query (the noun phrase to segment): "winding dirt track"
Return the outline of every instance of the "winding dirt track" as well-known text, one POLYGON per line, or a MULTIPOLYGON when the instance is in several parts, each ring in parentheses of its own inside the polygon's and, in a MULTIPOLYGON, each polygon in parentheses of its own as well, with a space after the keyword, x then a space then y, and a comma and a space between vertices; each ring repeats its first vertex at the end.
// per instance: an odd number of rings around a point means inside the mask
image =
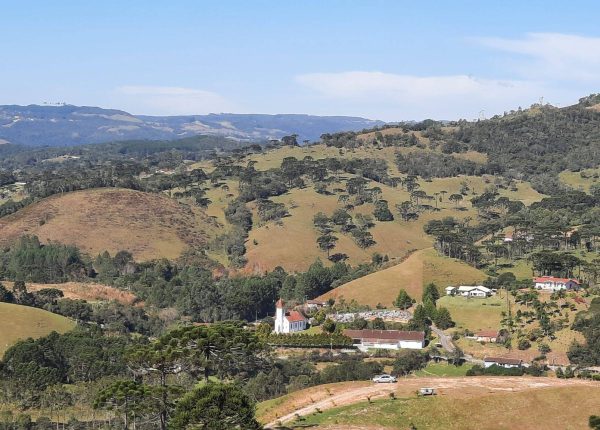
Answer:
POLYGON ((373 399, 385 397, 393 392, 398 396, 414 395, 420 387, 433 387, 440 396, 450 394, 458 398, 471 396, 484 393, 503 392, 515 392, 555 387, 586 386, 598 386, 597 382, 575 379, 569 379, 522 377, 466 377, 446 378, 436 377, 410 378, 401 379, 397 384, 377 384, 367 385, 363 382, 353 383, 347 383, 347 387, 331 395, 327 395, 325 385, 323 389, 324 397, 316 401, 309 399, 302 399, 302 392, 297 393, 294 397, 298 406, 293 412, 286 413, 277 420, 266 424, 265 428, 274 428, 293 419, 298 415, 303 416, 311 414, 319 410, 324 410, 373 399))

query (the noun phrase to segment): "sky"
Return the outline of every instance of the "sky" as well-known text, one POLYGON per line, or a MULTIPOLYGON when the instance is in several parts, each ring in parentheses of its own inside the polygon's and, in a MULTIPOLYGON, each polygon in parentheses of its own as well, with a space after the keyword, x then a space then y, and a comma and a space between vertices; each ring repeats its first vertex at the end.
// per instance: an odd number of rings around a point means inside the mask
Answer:
POLYGON ((135 114, 168 115, 218 113, 303 113, 321 115, 351 115, 388 121, 487 117, 542 101, 561 106, 576 103, 580 97, 600 91, 600 1, 446 1, 327 0, 113 1, 12 1, 0 0, 0 104, 23 104, 64 103, 121 109, 135 114))

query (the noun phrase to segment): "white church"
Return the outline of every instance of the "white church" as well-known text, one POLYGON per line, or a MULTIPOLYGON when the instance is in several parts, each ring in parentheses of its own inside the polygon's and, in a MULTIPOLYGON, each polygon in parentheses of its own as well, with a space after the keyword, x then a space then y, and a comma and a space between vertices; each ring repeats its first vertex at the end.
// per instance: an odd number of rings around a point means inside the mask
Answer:
POLYGON ((285 304, 281 298, 276 303, 276 312, 274 329, 275 333, 292 333, 301 331, 307 329, 307 319, 301 312, 294 310, 286 311, 285 304))

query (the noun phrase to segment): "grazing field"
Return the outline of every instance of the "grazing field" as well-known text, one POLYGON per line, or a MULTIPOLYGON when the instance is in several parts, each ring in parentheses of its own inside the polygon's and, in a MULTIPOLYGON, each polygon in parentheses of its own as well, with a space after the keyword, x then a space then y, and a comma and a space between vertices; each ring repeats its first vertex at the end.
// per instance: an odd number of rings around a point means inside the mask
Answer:
POLYGON ((563 171, 559 175, 559 180, 565 184, 577 190, 581 190, 589 193, 591 185, 596 185, 600 183, 600 169, 585 169, 580 172, 563 171))
MULTIPOLYGON (((332 253, 342 253, 348 255, 348 262, 354 265, 369 261, 373 253, 387 254, 392 261, 402 259, 411 251, 431 247, 432 239, 423 233, 423 226, 430 220, 452 216, 459 219, 476 219, 478 213, 471 206, 470 199, 494 184, 497 178, 487 175, 481 177, 463 176, 448 178, 435 178, 431 181, 419 180, 420 188, 430 196, 438 196, 429 204, 436 210, 422 213, 417 221, 403 222, 397 212, 396 205, 410 199, 410 192, 400 187, 395 188, 373 181, 368 181, 367 188, 378 187, 381 191, 381 198, 387 201, 396 218, 389 222, 376 222, 370 230, 376 244, 366 249, 357 246, 350 234, 336 233, 338 240, 332 253), (448 200, 448 195, 459 192, 464 185, 469 189, 462 202, 456 205, 448 200)), ((327 194, 317 194, 310 182, 303 189, 296 188, 282 195, 269 198, 275 202, 284 204, 290 215, 277 222, 261 222, 257 215, 254 202, 248 205, 254 212, 254 224, 246 242, 247 272, 260 273, 280 266, 290 271, 303 271, 318 258, 327 262, 327 254, 318 248, 316 242, 318 235, 312 221, 315 214, 321 212, 329 215, 345 205, 338 198, 346 186, 346 181, 356 175, 340 172, 329 185, 327 194)), ((341 149, 319 145, 304 147, 283 147, 257 154, 253 154, 240 161, 240 166, 252 161, 257 171, 278 168, 286 157, 321 159, 331 157, 350 159, 378 158, 387 161, 390 176, 402 177, 395 164, 396 152, 414 151, 414 148, 375 147, 369 145, 353 149, 341 149)), ((235 181, 228 181, 223 188, 215 187, 209 189, 206 196, 212 201, 205 212, 227 228, 228 224, 223 215, 223 209, 239 193, 235 181)), ((530 204, 544 197, 532 189, 529 183, 516 181, 514 189, 498 188, 499 195, 530 204)), ((373 204, 367 203, 354 207, 350 212, 351 216, 373 214, 373 204)), ((220 261, 226 262, 226 257, 212 255, 220 261)), ((467 157, 478 158, 479 154, 463 154, 467 157)))
POLYGON ((385 306, 391 306, 401 288, 405 289, 410 296, 418 300, 421 298, 423 286, 428 283, 433 282, 441 289, 449 285, 476 283, 486 278, 485 274, 461 261, 440 256, 434 249, 426 249, 415 252, 400 264, 368 275, 345 284, 323 295, 320 299, 338 298, 343 297, 348 302, 354 299, 360 304, 375 306, 379 303, 385 306))
POLYGON ((411 422, 418 428, 480 429, 485 428, 514 429, 535 429, 540 428, 573 429, 584 428, 588 417, 598 405, 597 398, 600 393, 600 385, 596 382, 574 379, 561 379, 545 377, 408 377, 400 379, 397 384, 376 384, 366 381, 329 384, 305 389, 259 404, 257 414, 260 421, 272 428, 279 422, 290 423, 329 429, 407 429, 411 422), (415 394, 422 386, 436 389, 437 396, 421 399, 415 394), (567 413, 554 405, 567 403, 574 406, 567 413), (544 414, 550 414, 549 419, 543 418, 544 414), (491 428, 489 423, 500 424, 491 428), (395 400, 389 396, 394 392, 395 400))
MULTIPOLYGON (((467 329, 473 332, 484 330, 498 330, 502 328, 502 312, 507 312, 506 296, 504 291, 499 291, 500 295, 484 299, 445 296, 438 300, 438 305, 448 308, 456 326, 452 331, 461 331, 467 329)), ((571 296, 561 303, 572 306, 574 310, 563 308, 558 315, 554 315, 551 319, 565 321, 564 327, 554 333, 554 339, 545 338, 542 342, 547 344, 551 351, 546 354, 547 358, 550 363, 565 365, 569 364, 567 352, 574 341, 581 343, 584 339, 581 333, 570 329, 578 312, 588 309, 588 305, 585 299, 580 303, 575 302, 571 296)), ((456 343, 459 347, 476 358, 483 359, 486 355, 495 356, 508 356, 529 361, 540 355, 538 348, 540 342, 532 341, 529 349, 521 350, 517 349, 517 343, 514 339, 510 350, 502 344, 490 343, 481 343, 474 340, 461 337, 456 343)), ((527 322, 525 318, 519 318, 516 323, 517 329, 526 333, 539 327, 539 321, 527 322)), ((513 315, 519 311, 524 312, 532 310, 521 303, 516 303, 513 297, 509 294, 509 302, 513 315)), ((539 295, 541 301, 549 300, 551 294, 543 292, 539 295)))
POLYGON ((472 368, 472 365, 468 364, 464 364, 460 366, 456 366, 444 363, 437 363, 429 362, 425 368, 418 371, 414 373, 415 376, 422 377, 431 377, 435 376, 440 377, 461 377, 465 376, 468 370, 472 368))
POLYGON ((500 329, 501 313, 507 310, 505 299, 495 296, 487 298, 469 298, 457 296, 453 297, 449 296, 443 296, 438 301, 438 305, 446 308, 449 310, 457 329, 468 329, 472 331, 476 331, 490 329, 500 329))
POLYGON ((75 327, 75 323, 71 320, 62 316, 40 309, 12 304, 4 303, 0 303, 0 337, 0 357, 2 357, 5 351, 19 340, 23 340, 31 337, 36 338, 45 336, 54 331, 61 333, 67 332, 75 327))
POLYGON ((198 210, 184 206, 165 196, 124 189, 94 189, 53 196, 42 200, 0 220, 0 244, 7 245, 24 234, 36 234, 42 242, 54 241, 75 245, 92 256, 107 250, 113 255, 121 250, 130 251, 138 261, 159 258, 178 258, 189 246, 200 246, 205 243, 208 232, 213 227, 207 216, 198 210))
POLYGON ((600 386, 533 389, 514 393, 494 393, 482 392, 476 395, 462 397, 439 395, 432 398, 418 398, 414 397, 382 400, 360 403, 327 411, 307 417, 303 424, 331 430, 336 429, 361 428, 352 426, 366 425, 365 429, 405 429, 412 425, 420 429, 458 429, 463 430, 474 429, 522 429, 586 429, 589 415, 596 414, 598 409, 597 399, 600 394, 600 386), (570 407, 555 407, 568 404, 570 407))

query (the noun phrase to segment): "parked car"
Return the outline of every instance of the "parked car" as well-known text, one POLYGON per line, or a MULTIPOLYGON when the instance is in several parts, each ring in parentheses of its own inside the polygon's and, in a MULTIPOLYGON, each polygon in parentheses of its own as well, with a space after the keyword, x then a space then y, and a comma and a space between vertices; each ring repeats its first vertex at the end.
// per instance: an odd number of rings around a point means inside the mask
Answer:
POLYGON ((417 393, 421 396, 426 396, 435 395, 435 390, 432 388, 420 388, 419 393, 417 393))
POLYGON ((393 383, 397 382, 397 379, 390 375, 384 374, 382 375, 378 375, 373 378, 373 382, 378 383, 393 383))

